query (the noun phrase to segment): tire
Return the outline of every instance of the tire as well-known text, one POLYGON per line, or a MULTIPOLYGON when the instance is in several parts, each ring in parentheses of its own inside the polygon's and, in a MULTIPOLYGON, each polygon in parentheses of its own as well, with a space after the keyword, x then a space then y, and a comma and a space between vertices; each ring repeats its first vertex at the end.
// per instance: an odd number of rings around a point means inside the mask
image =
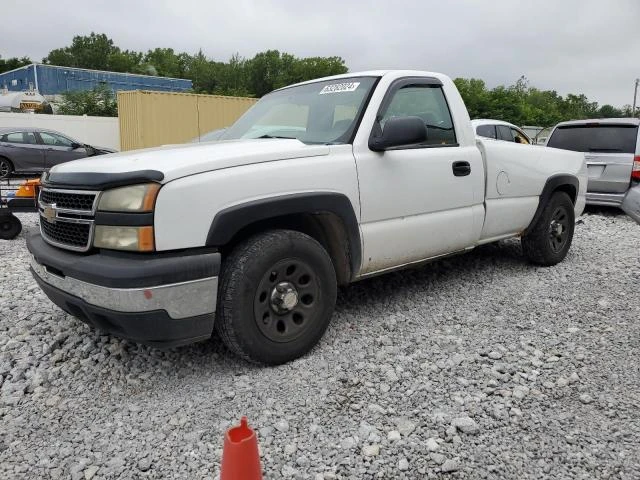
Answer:
POLYGON ((215 328, 224 343, 230 351, 251 362, 270 365, 278 365, 300 357, 312 349, 323 335, 329 324, 336 303, 337 287, 335 270, 327 252, 314 238, 299 232, 288 230, 273 230, 253 236, 235 248, 223 264, 219 289, 215 328))
POLYGON ((13 171, 13 166, 9 160, 3 157, 0 157, 0 179, 4 179, 10 176, 13 171))
POLYGON ((556 191, 545 206, 537 221, 521 239, 524 254, 533 263, 544 266, 552 266, 562 261, 566 256, 571 245, 575 226, 575 218, 574 205, 567 193, 560 191, 556 191))
POLYGON ((9 215, 0 214, 0 239, 6 240, 10 240, 18 236, 22 230, 22 225, 19 219, 10 213, 9 215))

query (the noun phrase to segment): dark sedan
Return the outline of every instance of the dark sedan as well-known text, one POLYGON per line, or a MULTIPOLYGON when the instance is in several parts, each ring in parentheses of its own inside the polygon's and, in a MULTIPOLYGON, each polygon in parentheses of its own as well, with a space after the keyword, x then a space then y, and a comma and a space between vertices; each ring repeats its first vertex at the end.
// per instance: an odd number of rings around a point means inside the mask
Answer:
POLYGON ((21 173, 38 174, 58 164, 81 158, 114 152, 114 150, 84 144, 56 131, 32 128, 4 128, 0 129, 0 179, 5 178, 14 173, 21 173))

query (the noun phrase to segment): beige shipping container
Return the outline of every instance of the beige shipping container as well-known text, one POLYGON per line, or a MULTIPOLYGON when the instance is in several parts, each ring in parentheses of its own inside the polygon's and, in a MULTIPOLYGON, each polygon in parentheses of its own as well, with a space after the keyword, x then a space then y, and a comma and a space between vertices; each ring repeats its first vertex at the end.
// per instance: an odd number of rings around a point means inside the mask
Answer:
POLYGON ((121 150, 123 151, 169 144, 176 144, 189 142, 213 130, 230 126, 247 110, 258 101, 254 98, 179 93, 144 91, 120 91, 117 95, 121 150))

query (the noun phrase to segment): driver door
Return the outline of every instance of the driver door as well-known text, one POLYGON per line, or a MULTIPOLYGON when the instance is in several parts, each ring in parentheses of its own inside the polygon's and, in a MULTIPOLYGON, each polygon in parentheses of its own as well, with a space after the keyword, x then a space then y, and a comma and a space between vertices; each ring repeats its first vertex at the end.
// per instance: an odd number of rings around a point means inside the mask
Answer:
POLYGON ((37 132, 44 147, 45 157, 45 168, 48 169, 58 164, 85 157, 87 156, 86 148, 82 146, 75 148, 76 142, 58 133, 41 131, 37 132))
POLYGON ((361 201, 361 221, 364 249, 362 274, 368 274, 462 250, 475 244, 481 230, 483 215, 483 166, 480 153, 475 146, 462 146, 457 143, 456 132, 441 83, 434 78, 399 79, 391 85, 378 113, 372 130, 381 132, 387 119, 393 116, 418 116, 424 121, 427 129, 427 140, 421 144, 394 147, 383 152, 373 152, 364 144, 353 145, 358 170, 361 201), (469 167, 468 173, 460 172, 462 164, 469 167))

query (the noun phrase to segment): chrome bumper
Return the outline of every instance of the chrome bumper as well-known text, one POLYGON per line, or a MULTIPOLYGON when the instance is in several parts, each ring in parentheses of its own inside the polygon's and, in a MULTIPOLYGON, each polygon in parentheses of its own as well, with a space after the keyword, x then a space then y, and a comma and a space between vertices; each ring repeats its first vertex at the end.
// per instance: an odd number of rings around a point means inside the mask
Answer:
POLYGON ((134 313, 164 310, 173 319, 181 319, 215 313, 216 307, 218 277, 212 277, 177 283, 144 288, 110 288, 85 282, 68 276, 62 277, 48 271, 32 257, 31 262, 31 267, 34 273, 44 282, 56 288, 81 299, 89 304, 118 312, 134 313))

